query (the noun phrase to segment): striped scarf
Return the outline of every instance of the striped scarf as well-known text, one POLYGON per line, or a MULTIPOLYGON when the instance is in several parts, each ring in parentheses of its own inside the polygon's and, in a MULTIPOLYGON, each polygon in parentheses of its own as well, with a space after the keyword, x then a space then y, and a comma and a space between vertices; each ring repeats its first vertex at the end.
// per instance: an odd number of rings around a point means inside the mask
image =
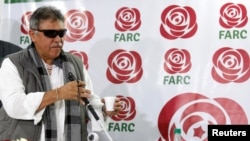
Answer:
MULTIPOLYGON (((64 129, 65 136, 65 140, 68 141, 81 141, 81 124, 80 109, 77 101, 69 100, 65 100, 65 131, 64 129)), ((52 105, 47 106, 44 112, 42 120, 45 126, 45 137, 46 141, 57 141, 57 128, 56 121, 55 108, 54 104, 50 104, 52 105)), ((29 53, 35 64, 38 70, 41 77, 41 80, 43 88, 45 92, 50 90, 52 89, 49 77, 45 67, 35 48, 31 46, 28 47, 29 53)), ((54 64, 58 66, 63 69, 64 75, 64 81, 65 83, 69 81, 67 77, 68 72, 72 72, 74 75, 75 71, 75 70, 73 66, 68 60, 63 51, 62 50, 60 56, 56 59, 54 60, 54 64)))

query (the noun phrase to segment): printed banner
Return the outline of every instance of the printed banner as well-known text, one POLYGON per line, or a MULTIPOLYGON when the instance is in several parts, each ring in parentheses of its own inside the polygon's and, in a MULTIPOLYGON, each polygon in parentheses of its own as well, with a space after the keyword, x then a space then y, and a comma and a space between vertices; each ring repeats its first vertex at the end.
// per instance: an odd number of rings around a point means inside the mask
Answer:
MULTIPOLYGON (((249 40, 248 40, 250 25, 249 21, 250 1, 242 0, 235 1, 231 0, 191 0, 187 1, 179 0, 166 0, 145 1, 137 0, 132 1, 116 0, 109 0, 103 1, 93 0, 5 0, 1 4, 0 25, 0 39, 14 43, 25 49, 31 42, 28 35, 29 27, 28 21, 33 11, 38 7, 44 5, 52 5, 60 8, 65 17, 65 25, 68 30, 64 38, 64 50, 81 57, 93 81, 95 93, 101 96, 117 96, 123 101, 123 109, 119 114, 108 119, 108 130, 114 141, 174 141, 174 128, 180 128, 182 139, 186 141, 208 141, 208 125, 249 125, 250 109, 249 103, 250 95, 250 55, 249 40)), ((105 134, 100 132, 101 140, 106 141, 105 134)))

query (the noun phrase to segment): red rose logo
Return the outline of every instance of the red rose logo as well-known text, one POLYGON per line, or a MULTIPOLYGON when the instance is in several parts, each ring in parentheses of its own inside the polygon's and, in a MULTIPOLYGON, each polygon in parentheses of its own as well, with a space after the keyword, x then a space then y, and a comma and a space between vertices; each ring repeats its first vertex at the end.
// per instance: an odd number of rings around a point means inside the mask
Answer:
POLYGON ((83 63, 86 68, 87 69, 88 69, 88 65, 89 67, 88 62, 88 58, 86 53, 85 52, 75 51, 77 50, 72 50, 68 52, 70 53, 77 56, 81 59, 83 63))
POLYGON ((29 30, 29 20, 32 14, 32 12, 27 12, 22 16, 21 20, 21 24, 20 28, 22 33, 24 34, 28 34, 29 30))
POLYGON ((196 21, 196 15, 194 11, 191 7, 185 6, 187 7, 181 7, 176 5, 172 5, 166 8, 165 8, 161 15, 161 19, 162 23, 160 27, 160 32, 163 37, 167 39, 171 39, 172 40, 178 38, 188 38, 192 36, 196 33, 198 27, 196 21))
POLYGON ((123 110, 119 111, 119 113, 111 117, 113 120, 118 121, 124 120, 127 121, 132 120, 135 116, 136 115, 135 102, 131 97, 125 97, 120 95, 116 96, 119 98, 122 103, 122 109, 123 110))
POLYGON ((137 81, 142 77, 143 71, 142 66, 142 62, 140 56, 137 52, 133 51, 127 51, 120 49, 115 51, 109 56, 108 61, 107 77, 110 81, 117 84, 125 82, 132 83, 136 82, 137 81))
POLYGON ((95 32, 94 22, 94 18, 92 14, 88 11, 70 10, 65 15, 65 23, 66 27, 68 30, 64 38, 64 40, 69 42, 80 41, 86 41, 92 38, 95 32))
POLYGON ((122 32, 125 31, 132 31, 137 30, 140 26, 141 24, 140 13, 138 9, 134 8, 122 7, 124 8, 119 9, 116 14, 116 18, 115 25, 116 29, 122 32))
POLYGON ((250 59, 248 54, 245 50, 241 49, 234 49, 227 47, 223 47, 225 48, 222 48, 217 51, 216 52, 213 57, 213 65, 214 65, 212 69, 212 76, 214 79, 215 80, 221 83, 225 83, 234 82, 240 83, 245 81, 248 80, 248 79, 250 75, 250 69, 249 71, 250 65, 250 59))
POLYGON ((225 28, 231 28, 235 27, 239 28, 245 26, 247 24, 248 20, 247 14, 247 10, 245 6, 241 4, 240 4, 227 3, 223 5, 220 10, 220 17, 219 21, 221 26, 225 28))
POLYGON ((158 122, 158 127, 162 137, 157 141, 174 141, 174 128, 179 128, 183 129, 181 130, 182 140, 187 141, 192 140, 207 141, 207 128, 208 124, 212 125, 223 124, 248 124, 247 116, 242 107, 236 102, 230 99, 226 98, 217 98, 211 99, 207 97, 200 94, 194 93, 185 93, 176 96, 169 100, 164 106, 161 111, 159 115, 158 122), (238 119, 240 114, 240 120, 238 119))
POLYGON ((168 50, 165 55, 165 59, 164 68, 167 73, 172 74, 180 73, 184 73, 188 72, 191 68, 191 58, 189 52, 187 50, 183 49, 171 48, 173 49, 168 50))

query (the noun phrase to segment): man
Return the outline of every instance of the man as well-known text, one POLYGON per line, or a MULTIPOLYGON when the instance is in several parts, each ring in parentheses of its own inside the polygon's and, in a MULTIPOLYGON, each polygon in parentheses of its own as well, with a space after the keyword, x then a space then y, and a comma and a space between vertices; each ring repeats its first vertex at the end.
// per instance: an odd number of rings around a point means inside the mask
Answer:
POLYGON ((22 50, 22 48, 12 43, 6 41, 0 40, 0 65, 1 63, 3 58, 7 55, 18 51, 22 50))
MULTIPOLYGON (((0 40, 0 66, 1 68, 1 63, 4 57, 9 54, 22 50, 22 48, 16 45, 6 41, 0 40)), ((2 104, 0 100, 0 109, 2 105, 2 104)))
MULTIPOLYGON (((66 32, 64 25, 64 18, 60 11, 54 7, 48 6, 43 6, 34 11, 30 19, 30 28, 29 35, 33 43, 25 49, 4 59, 0 71, 0 98, 4 106, 0 110, 0 140, 9 139, 16 139, 25 138, 31 141, 87 141, 87 122, 88 118, 86 110, 86 105, 82 99, 87 98, 102 120, 103 118, 103 112, 109 116, 115 114, 121 110, 121 104, 117 98, 114 107, 115 111, 111 112, 107 112, 101 98, 93 93, 92 83, 86 70, 79 58, 69 53, 63 51, 63 37, 66 32), (75 77, 76 81, 72 81, 71 76, 75 77)), ((91 118, 91 122, 96 121, 91 118)))

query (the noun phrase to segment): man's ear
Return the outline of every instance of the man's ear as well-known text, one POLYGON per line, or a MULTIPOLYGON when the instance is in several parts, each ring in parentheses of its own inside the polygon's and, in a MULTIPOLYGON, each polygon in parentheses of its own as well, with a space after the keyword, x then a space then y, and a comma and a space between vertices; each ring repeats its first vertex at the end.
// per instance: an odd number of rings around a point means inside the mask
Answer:
POLYGON ((29 30, 29 35, 31 39, 32 42, 34 42, 36 37, 36 33, 37 35, 36 31, 32 30, 29 30))

